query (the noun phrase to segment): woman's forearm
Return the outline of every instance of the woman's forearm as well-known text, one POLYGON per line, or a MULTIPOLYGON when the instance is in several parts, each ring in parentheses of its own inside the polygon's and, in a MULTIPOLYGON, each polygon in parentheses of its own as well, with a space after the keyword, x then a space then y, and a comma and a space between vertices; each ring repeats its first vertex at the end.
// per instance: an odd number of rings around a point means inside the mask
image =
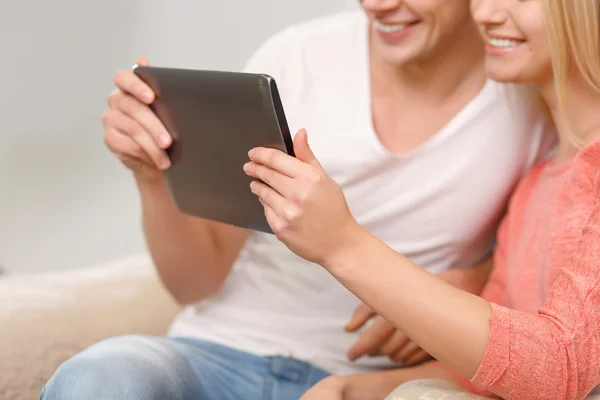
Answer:
POLYGON ((306 131, 302 130, 295 135, 294 147, 297 157, 291 157, 276 149, 256 148, 249 152, 250 162, 243 166, 247 174, 259 181, 252 182, 251 189, 265 207, 265 214, 274 233, 295 253, 301 257, 320 264, 382 317, 393 324, 433 356, 467 377, 474 375, 484 355, 490 331, 489 323, 492 312, 490 304, 480 298, 457 289, 430 274, 391 249, 361 228, 353 217, 340 187, 325 171, 310 148, 306 131), (332 235, 332 227, 337 231, 332 235))
POLYGON ((357 235, 361 236, 347 250, 326 261, 323 266, 345 286, 379 314, 398 328, 435 358, 469 378, 474 375, 483 357, 487 345, 490 329, 491 307, 489 303, 481 298, 458 289, 429 273, 392 249, 362 229, 357 235))

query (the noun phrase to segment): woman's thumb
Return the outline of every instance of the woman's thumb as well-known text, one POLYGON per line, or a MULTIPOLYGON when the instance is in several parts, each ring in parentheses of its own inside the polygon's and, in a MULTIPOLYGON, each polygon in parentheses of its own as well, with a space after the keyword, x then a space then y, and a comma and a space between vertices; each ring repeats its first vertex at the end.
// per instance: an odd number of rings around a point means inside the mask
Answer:
POLYGON ((311 149, 308 143, 308 137, 307 133, 305 129, 301 129, 294 137, 294 151, 297 158, 302 161, 316 167, 321 168, 321 166, 311 149))

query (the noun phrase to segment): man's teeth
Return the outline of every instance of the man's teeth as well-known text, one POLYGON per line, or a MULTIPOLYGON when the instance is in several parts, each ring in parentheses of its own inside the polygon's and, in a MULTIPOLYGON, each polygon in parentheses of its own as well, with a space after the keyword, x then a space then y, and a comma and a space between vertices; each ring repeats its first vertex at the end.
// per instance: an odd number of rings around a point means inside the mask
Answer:
POLYGON ((406 28, 407 24, 402 24, 388 25, 384 24, 377 20, 373 23, 376 29, 385 33, 390 33, 400 31, 406 28))
POLYGON ((521 44, 522 42, 520 41, 508 39, 507 39, 488 38, 488 43, 492 46, 498 48, 512 48, 517 46, 521 44))

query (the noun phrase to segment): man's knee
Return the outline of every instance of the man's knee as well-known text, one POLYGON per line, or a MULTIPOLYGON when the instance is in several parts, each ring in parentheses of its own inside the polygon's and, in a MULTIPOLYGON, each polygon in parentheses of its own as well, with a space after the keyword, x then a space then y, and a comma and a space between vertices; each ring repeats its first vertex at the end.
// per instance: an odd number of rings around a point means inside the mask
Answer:
POLYGON ((186 374, 190 375, 185 359, 164 339, 130 336, 105 341, 93 346, 64 363, 46 385, 41 396, 41 400, 78 400, 82 399, 111 400, 127 399, 134 400, 183 399, 182 390, 184 390, 186 374))

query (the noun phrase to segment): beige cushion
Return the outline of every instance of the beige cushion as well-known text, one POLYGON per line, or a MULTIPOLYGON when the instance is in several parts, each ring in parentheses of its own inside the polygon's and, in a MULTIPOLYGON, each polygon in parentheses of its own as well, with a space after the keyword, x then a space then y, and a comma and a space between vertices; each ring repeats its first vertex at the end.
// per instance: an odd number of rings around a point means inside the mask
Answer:
MULTIPOLYGON (((399 386, 391 394, 387 396, 385 400, 492 400, 488 398, 464 392, 457 384, 438 379, 422 379, 409 382, 399 386)), ((586 397, 586 400, 600 400, 600 395, 594 391, 586 397)))
POLYGON ((28 400, 37 398, 40 390, 59 365, 74 354, 94 343, 109 337, 134 333, 163 336, 179 308, 159 283, 150 259, 146 256, 139 256, 97 267, 75 271, 27 276, 23 275, 0 278, 0 400, 28 400))
POLYGON ((443 380, 435 379, 424 379, 422 380, 417 380, 406 383, 400 386, 389 395, 384 400, 484 400, 488 398, 464 392, 458 385, 443 380))

